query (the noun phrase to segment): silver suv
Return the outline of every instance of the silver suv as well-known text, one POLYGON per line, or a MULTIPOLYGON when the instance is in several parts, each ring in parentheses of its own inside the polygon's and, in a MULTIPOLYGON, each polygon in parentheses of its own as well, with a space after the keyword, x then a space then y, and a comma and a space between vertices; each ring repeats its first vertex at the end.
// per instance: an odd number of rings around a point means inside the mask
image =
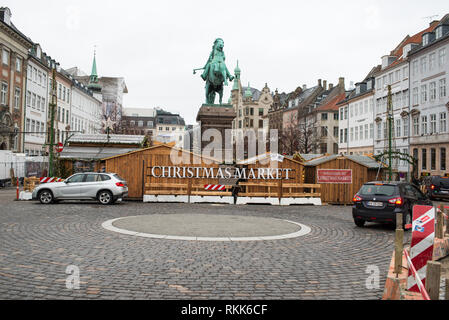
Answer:
POLYGON ((32 200, 38 200, 43 204, 48 204, 62 200, 87 200, 96 199, 102 204, 106 205, 111 204, 127 196, 128 192, 126 181, 114 173, 78 173, 71 176, 62 182, 41 184, 34 189, 32 196, 32 200))

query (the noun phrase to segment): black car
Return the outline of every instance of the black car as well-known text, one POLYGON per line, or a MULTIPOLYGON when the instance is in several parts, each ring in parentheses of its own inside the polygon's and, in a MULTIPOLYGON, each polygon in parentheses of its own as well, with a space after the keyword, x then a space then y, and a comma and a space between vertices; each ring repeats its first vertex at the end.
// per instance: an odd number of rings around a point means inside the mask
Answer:
POLYGON ((403 227, 412 223, 412 211, 414 205, 433 205, 429 198, 420 191, 415 185, 405 182, 371 182, 363 185, 359 192, 354 196, 353 216, 355 224, 359 227, 363 227, 366 222, 372 222, 396 224, 396 213, 403 213, 403 227))
POLYGON ((435 176, 433 176, 428 179, 427 179, 425 183, 425 187, 428 197, 433 200, 436 199, 449 199, 449 177, 435 176))

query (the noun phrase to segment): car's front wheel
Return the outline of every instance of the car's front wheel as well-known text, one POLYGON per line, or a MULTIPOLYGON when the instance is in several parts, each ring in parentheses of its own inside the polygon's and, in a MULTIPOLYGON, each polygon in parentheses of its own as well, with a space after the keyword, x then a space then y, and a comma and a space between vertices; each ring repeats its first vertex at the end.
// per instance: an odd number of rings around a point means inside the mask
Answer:
POLYGON ((111 192, 106 190, 102 191, 101 190, 98 194, 98 198, 97 196, 99 202, 104 205, 108 205, 112 203, 113 203, 113 196, 111 192))
POLYGON ((52 192, 49 190, 43 190, 39 192, 38 197, 39 201, 43 204, 51 204, 54 200, 52 192))

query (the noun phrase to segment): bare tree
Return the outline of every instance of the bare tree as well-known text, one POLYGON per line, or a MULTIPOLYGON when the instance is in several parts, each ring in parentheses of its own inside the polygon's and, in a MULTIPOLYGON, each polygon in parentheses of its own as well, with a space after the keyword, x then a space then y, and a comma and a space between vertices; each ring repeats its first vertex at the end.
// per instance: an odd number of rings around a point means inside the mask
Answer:
POLYGON ((279 144, 283 153, 287 154, 292 155, 298 152, 299 148, 300 140, 299 138, 300 132, 298 117, 296 112, 291 112, 287 120, 284 124, 283 128, 279 135, 279 144))
POLYGON ((318 150, 319 146, 320 138, 318 131, 318 123, 316 113, 312 112, 309 112, 308 107, 303 107, 298 112, 298 134, 299 146, 298 151, 305 154, 314 153, 318 150))

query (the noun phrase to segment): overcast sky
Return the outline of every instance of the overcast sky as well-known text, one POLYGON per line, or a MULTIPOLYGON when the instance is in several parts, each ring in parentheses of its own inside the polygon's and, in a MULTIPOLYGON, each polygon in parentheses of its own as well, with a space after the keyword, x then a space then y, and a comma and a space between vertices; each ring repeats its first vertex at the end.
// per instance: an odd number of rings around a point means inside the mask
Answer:
MULTIPOLYGON (((97 65, 99 76, 124 76, 129 92, 124 99, 124 107, 161 107, 169 111, 180 113, 189 125, 195 123, 197 111, 204 101, 204 83, 199 74, 193 75, 192 69, 203 67, 209 56, 213 42, 218 36, 224 39, 227 65, 232 74, 238 59, 243 83, 261 90, 266 82, 272 91, 289 92, 304 84, 314 86, 319 78, 335 84, 340 76, 345 77, 347 85, 362 80, 372 67, 380 63, 381 56, 387 54, 407 35, 416 33, 427 27, 431 16, 437 20, 449 11, 449 0, 418 1, 414 0, 342 1, 319 0, 315 1, 260 0, 256 1, 231 0, 155 1, 78 0, 74 1, 58 0, 3 0, 1 5, 11 8, 13 23, 35 42, 40 43, 44 51, 58 61, 64 69, 76 66, 90 74, 94 47, 97 46, 97 65)), ((225 90, 224 101, 228 100, 232 83, 225 90)))

